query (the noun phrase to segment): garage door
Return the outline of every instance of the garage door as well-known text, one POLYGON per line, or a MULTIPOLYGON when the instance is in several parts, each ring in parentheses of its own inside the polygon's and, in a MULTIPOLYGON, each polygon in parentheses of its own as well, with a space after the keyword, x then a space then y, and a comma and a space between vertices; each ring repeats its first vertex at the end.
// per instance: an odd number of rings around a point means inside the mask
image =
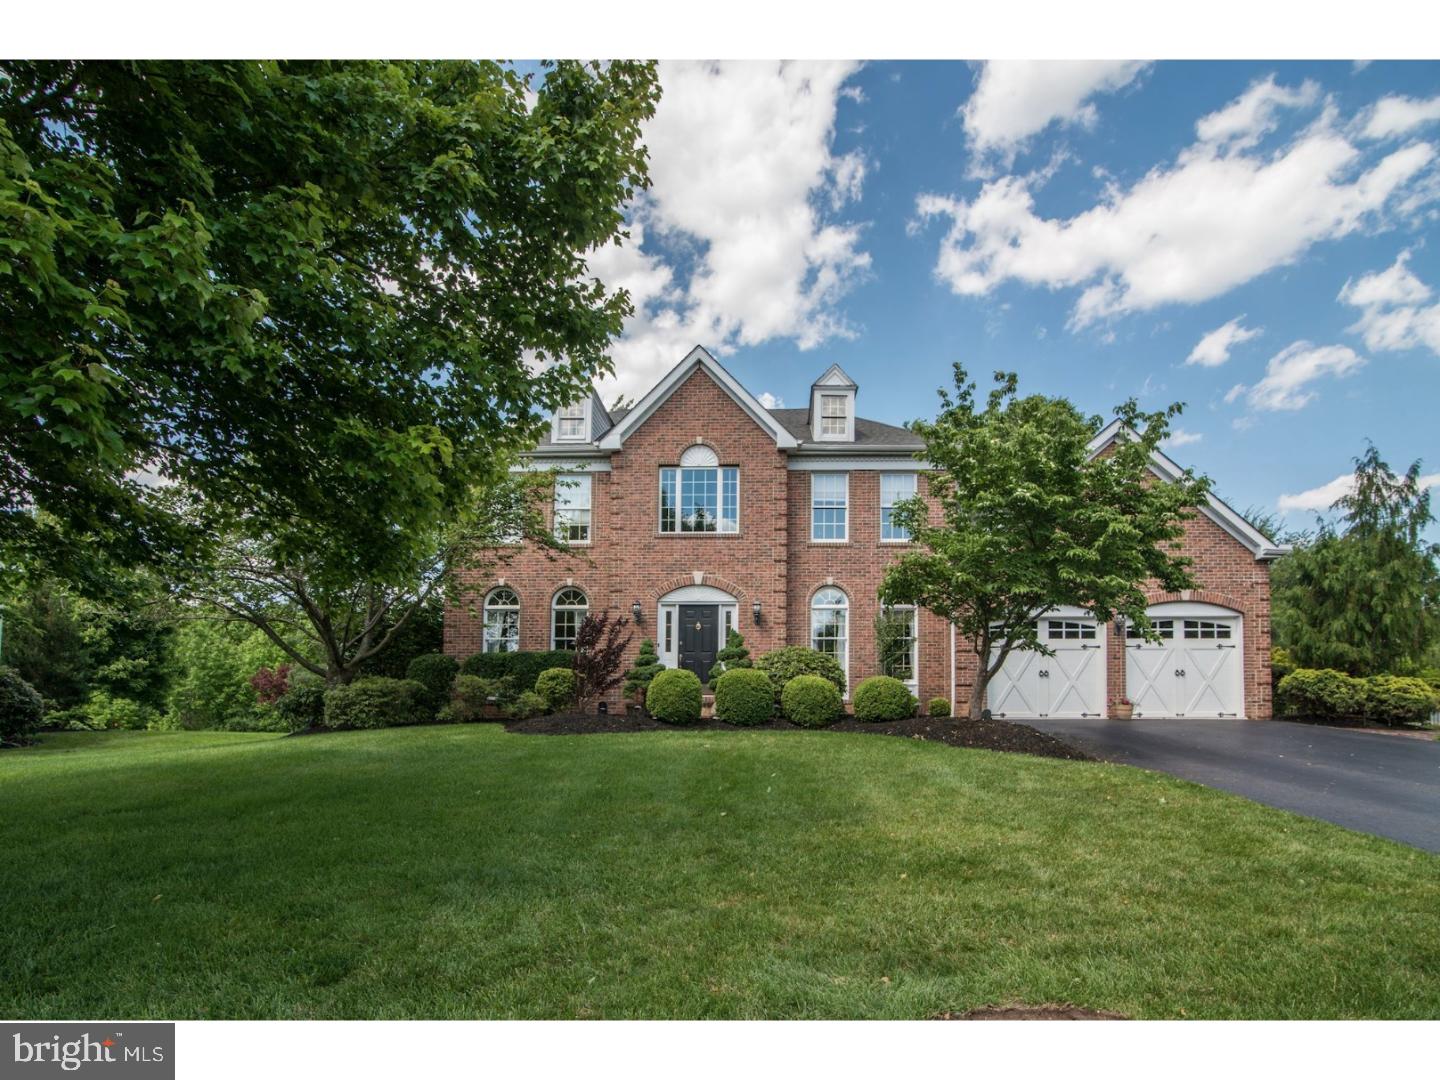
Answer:
POLYGON ((1039 639, 1055 653, 1051 657, 1032 650, 1013 650, 989 684, 988 699, 993 716, 1008 719, 1059 717, 1081 718, 1105 715, 1104 629, 1089 615, 1040 618, 1036 623, 1039 639))
POLYGON ((1136 717, 1237 717, 1243 715, 1243 683, 1240 615, 1234 612, 1202 605, 1171 606, 1163 604, 1147 611, 1162 640, 1157 643, 1144 640, 1133 629, 1126 633, 1126 687, 1136 717))

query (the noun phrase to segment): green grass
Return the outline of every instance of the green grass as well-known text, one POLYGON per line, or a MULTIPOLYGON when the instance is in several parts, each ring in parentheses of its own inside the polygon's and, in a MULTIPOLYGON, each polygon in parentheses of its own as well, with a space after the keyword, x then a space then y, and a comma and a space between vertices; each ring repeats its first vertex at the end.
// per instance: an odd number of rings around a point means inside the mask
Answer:
POLYGON ((1440 1014, 1440 858, 1155 774, 1115 766, 1068 763, 861 734, 699 732, 527 738, 479 724, 299 737, 212 733, 65 735, 0 756, 0 1016, 37 1018, 732 1017, 915 1017, 998 1002, 1065 1002, 1146 1017, 1434 1017, 1440 1014))

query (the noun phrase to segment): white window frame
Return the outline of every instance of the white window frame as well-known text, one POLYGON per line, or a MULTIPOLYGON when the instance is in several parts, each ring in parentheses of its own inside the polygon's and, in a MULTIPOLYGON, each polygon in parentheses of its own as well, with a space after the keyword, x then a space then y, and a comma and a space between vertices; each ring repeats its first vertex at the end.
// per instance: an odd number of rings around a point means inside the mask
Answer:
MULTIPOLYGON (((918 493, 918 474, 913 472, 881 472, 879 476, 880 516, 879 530, 881 543, 902 544, 911 543, 913 538, 906 530, 904 537, 886 536, 885 510, 890 510, 893 516, 895 500, 887 504, 885 500, 886 478, 910 481, 910 493, 902 497, 899 502, 914 498, 918 493)), ((891 524, 888 528, 898 531, 898 526, 891 524)))
POLYGON ((593 540, 593 484, 592 475, 588 473, 565 473, 556 476, 553 506, 553 526, 556 538, 571 546, 588 546, 593 540), (583 492, 584 505, 561 506, 562 485, 571 485, 577 492, 583 492), (571 539, 569 533, 572 528, 584 528, 584 539, 571 539))
POLYGON ((841 633, 838 638, 842 655, 836 657, 840 662, 845 677, 846 691, 844 696, 848 699, 850 683, 849 666, 849 655, 850 643, 849 626, 850 604, 848 594, 838 586, 828 585, 818 589, 812 594, 809 605, 810 623, 810 647, 815 650, 825 652, 818 643, 816 615, 817 611, 835 611, 841 613, 841 633), (820 598, 830 593, 836 594, 841 598, 839 603, 831 602, 821 603, 820 598))
POLYGON ((556 411, 551 439, 555 442, 589 442, 590 400, 587 399, 561 407, 556 411), (578 428, 572 433, 566 433, 566 425, 578 422, 578 428))
POLYGON ((490 590, 485 596, 482 607, 483 616, 482 653, 519 651, 521 605, 518 594, 511 586, 500 585, 490 590), (514 611, 513 636, 504 634, 503 624, 498 634, 492 630, 492 613, 503 618, 503 614, 514 611), (496 604, 495 600, 501 594, 507 594, 514 599, 514 603, 496 604))
POLYGON ((550 624, 550 649, 555 650, 563 647, 558 644, 557 625, 557 616, 562 612, 579 613, 575 621, 575 632, 578 633, 579 627, 589 610, 588 597, 584 590, 577 586, 564 586, 552 596, 550 624), (573 602, 562 604, 560 599, 572 593, 577 594, 584 600, 582 605, 573 602))
MULTIPOLYGON (((919 657, 918 646, 918 631, 919 627, 918 610, 914 605, 892 605, 882 609, 887 615, 893 613, 907 613, 910 618, 910 678, 901 680, 913 692, 917 691, 918 683, 919 657)), ((882 669, 882 674, 887 674, 882 669)))
POLYGON ((738 534, 741 529, 740 508, 741 500, 740 493, 741 483, 739 466, 709 465, 701 466, 678 464, 673 466, 661 466, 657 474, 657 533, 666 536, 700 537, 738 534), (716 528, 712 530, 689 530, 682 528, 681 501, 685 472, 711 472, 715 473, 716 507, 716 528), (674 528, 665 529, 664 504, 665 479, 667 472, 674 474, 674 528), (734 520, 724 517, 726 499, 725 488, 727 474, 733 474, 735 486, 734 520))
POLYGON ((826 440, 833 439, 838 440, 847 438, 850 428, 849 406, 851 399, 848 393, 829 393, 822 390, 819 396, 820 404, 820 438, 826 440), (829 406, 833 403, 838 403, 838 411, 832 411, 829 406), (838 421, 838 426, 833 422, 838 421))
POLYGON ((823 472, 817 471, 811 473, 810 514, 810 540, 814 543, 843 544, 849 542, 849 503, 850 473, 837 471, 823 472), (836 537, 818 537, 817 532, 816 509, 836 509, 836 507, 817 507, 817 479, 822 477, 843 477, 844 498, 843 513, 843 535, 836 537))

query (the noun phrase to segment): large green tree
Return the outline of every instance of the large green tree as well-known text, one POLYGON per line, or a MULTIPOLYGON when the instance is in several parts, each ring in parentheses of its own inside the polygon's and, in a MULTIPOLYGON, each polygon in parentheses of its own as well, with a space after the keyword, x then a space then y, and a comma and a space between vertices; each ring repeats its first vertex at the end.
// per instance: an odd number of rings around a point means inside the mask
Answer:
POLYGON ((1372 444, 1355 462, 1353 490, 1332 504, 1339 521, 1320 521, 1313 540, 1299 544, 1293 553, 1276 565, 1273 575, 1273 619, 1276 644, 1287 648, 1300 667, 1337 668, 1357 676, 1411 672, 1432 661, 1440 641, 1440 545, 1427 541, 1424 533, 1433 520, 1429 492, 1419 485, 1421 463, 1416 461, 1404 475, 1395 474, 1372 444))
POLYGON ((608 369, 607 346, 631 308, 624 292, 609 292, 586 273, 587 254, 621 238, 625 201, 648 182, 640 129, 659 95, 653 64, 553 64, 537 87, 500 64, 469 62, 2 62, 0 72, 0 559, 55 557, 65 536, 137 561, 199 550, 209 536, 238 529, 286 563, 304 563, 336 583, 402 576, 441 523, 538 430, 544 413, 608 369), (146 476, 181 482, 196 496, 198 513, 181 520, 144 496, 146 476))
POLYGON ((897 506, 894 519, 910 531, 916 546, 888 568, 879 593, 884 604, 918 604, 950 622, 976 655, 977 672, 968 709, 971 720, 981 719, 988 683, 1014 649, 1050 650, 1038 638, 1033 621, 1051 607, 1071 604, 1091 611, 1103 622, 1121 615, 1148 634, 1145 588, 1151 580, 1170 591, 1193 586, 1188 559, 1176 551, 1185 520, 1208 491, 1208 481, 1188 473, 1174 482, 1159 481, 1150 470, 1152 456, 1181 406, 1147 414, 1132 399, 1114 410, 1127 432, 1108 452, 1092 459, 1088 444, 1103 427, 1101 417, 1085 417, 1070 401, 1036 395, 1019 397, 1015 374, 996 373, 996 385, 982 405, 976 401, 975 386, 959 363, 954 366, 954 393, 941 389, 941 411, 933 422, 917 421, 912 428, 925 439, 929 494, 938 504, 939 520, 934 522, 923 496, 897 506))

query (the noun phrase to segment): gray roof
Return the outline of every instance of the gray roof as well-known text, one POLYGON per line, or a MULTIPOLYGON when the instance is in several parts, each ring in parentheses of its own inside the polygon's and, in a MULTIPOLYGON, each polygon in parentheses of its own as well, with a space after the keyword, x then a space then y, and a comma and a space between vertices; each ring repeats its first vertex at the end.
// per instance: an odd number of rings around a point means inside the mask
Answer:
MULTIPOLYGON (((822 449, 840 452, 853 448, 880 447, 906 447, 921 448, 924 444, 919 436, 905 428, 860 417, 856 417, 854 442, 831 442, 817 443, 812 441, 807 409, 773 409, 767 410, 786 430, 809 449, 822 449)), ((627 407, 608 410, 612 424, 618 424, 631 410, 627 407)), ((575 444, 554 444, 548 427, 539 442, 539 447, 556 446, 575 446, 575 444)))

